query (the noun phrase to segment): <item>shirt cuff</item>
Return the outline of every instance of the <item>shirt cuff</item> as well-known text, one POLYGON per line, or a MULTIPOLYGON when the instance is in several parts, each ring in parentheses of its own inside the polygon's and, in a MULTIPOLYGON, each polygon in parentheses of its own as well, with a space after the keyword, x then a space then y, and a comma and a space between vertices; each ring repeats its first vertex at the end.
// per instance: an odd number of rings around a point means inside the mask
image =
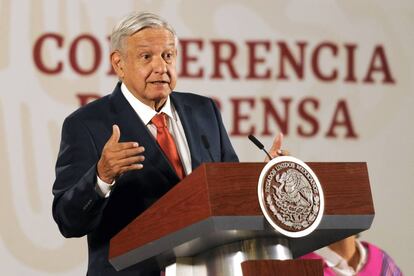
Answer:
POLYGON ((95 187, 96 192, 102 197, 104 198, 108 198, 115 183, 115 179, 112 183, 109 184, 105 182, 97 176, 97 183, 95 187))

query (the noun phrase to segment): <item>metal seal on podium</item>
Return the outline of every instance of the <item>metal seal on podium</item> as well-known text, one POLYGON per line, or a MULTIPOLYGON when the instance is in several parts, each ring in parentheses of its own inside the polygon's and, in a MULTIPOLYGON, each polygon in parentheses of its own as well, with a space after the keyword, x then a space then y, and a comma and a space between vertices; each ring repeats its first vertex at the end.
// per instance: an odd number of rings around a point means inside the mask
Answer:
POLYGON ((260 175, 258 185, 258 196, 261 209, 266 219, 275 230, 288 237, 297 238, 306 236, 313 232, 318 226, 322 218, 324 210, 324 201, 323 190, 317 177, 310 167, 300 160, 291 156, 281 156, 273 159, 266 164, 260 175))

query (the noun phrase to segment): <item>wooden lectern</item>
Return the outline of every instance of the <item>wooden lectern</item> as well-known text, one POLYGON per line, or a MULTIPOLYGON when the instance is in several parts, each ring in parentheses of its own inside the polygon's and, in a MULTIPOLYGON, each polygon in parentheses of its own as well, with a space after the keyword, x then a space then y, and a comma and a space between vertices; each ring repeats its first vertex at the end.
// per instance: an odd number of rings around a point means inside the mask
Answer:
MULTIPOLYGON (((366 163, 311 163, 307 163, 318 177, 325 195, 325 209, 323 218, 317 229, 308 236, 301 238, 288 238, 275 231, 264 218, 259 205, 257 193, 258 178, 266 163, 205 163, 195 170, 115 236, 110 243, 109 261, 118 271, 138 263, 156 264, 162 269, 178 260, 183 260, 193 267, 193 275, 233 275, 232 268, 227 271, 226 265, 237 260, 239 268, 242 262, 243 275, 259 275, 254 271, 279 271, 282 276, 291 271, 292 266, 311 267, 309 262, 299 260, 281 261, 268 261, 272 259, 284 259, 295 258, 334 242, 368 229, 374 219, 374 210, 366 163)), ((310 269, 309 275, 322 275, 322 268, 318 261, 317 267, 310 269)))

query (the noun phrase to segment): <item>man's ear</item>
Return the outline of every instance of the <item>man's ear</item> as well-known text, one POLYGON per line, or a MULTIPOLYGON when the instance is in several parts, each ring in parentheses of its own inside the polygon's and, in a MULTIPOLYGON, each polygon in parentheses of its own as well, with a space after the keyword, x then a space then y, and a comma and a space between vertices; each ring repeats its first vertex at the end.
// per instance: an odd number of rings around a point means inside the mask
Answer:
POLYGON ((112 52, 111 57, 111 64, 119 78, 122 79, 124 76, 123 60, 122 55, 117 49, 116 51, 112 52))

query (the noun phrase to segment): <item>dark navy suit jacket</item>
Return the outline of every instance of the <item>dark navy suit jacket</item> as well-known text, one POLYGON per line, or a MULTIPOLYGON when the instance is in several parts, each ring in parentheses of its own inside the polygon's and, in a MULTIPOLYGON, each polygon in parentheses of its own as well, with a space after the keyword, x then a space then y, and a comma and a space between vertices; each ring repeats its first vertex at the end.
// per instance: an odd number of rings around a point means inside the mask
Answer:
MULTIPOLYGON (((95 101, 79 109, 66 118, 63 124, 60 149, 56 165, 56 179, 53 186, 53 216, 62 234, 66 237, 80 237, 87 235, 89 254, 88 275, 159 275, 159 271, 151 271, 144 269, 139 264, 117 273, 108 261, 109 240, 136 217, 179 182, 179 179, 151 134, 122 94, 119 82, 113 93, 95 101), (126 173, 119 177, 115 187, 108 198, 101 198, 95 190, 97 175, 96 165, 106 142, 111 137, 113 124, 117 124, 121 132, 120 142, 135 141, 145 147, 145 159, 143 169, 126 173)), ((211 99, 194 94, 173 92, 170 98, 180 117, 190 149, 193 170, 204 162, 237 162, 238 158, 234 151, 222 122, 220 113, 211 99), (201 135, 207 136, 213 161, 201 141, 201 135)))

